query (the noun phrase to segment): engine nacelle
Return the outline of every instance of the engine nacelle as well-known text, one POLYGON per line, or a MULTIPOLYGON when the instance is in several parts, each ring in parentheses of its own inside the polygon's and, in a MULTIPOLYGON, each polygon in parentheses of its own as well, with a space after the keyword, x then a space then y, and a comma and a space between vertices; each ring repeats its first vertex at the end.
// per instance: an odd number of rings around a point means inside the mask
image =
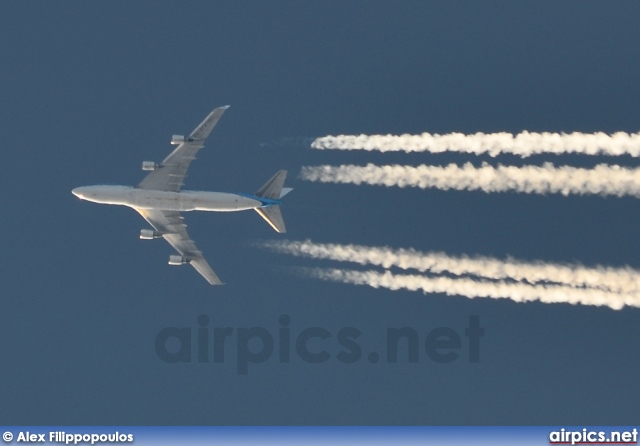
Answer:
POLYGON ((148 229, 142 229, 140 232, 140 239, 147 240, 153 239, 157 238, 162 237, 162 234, 156 231, 148 229))
POLYGON ((155 170, 160 167, 160 165, 152 161, 143 161, 142 164, 142 170, 145 171, 151 171, 155 170))
POLYGON ((190 262, 189 261, 189 260, 184 258, 184 257, 177 255, 170 255, 168 264, 171 265, 182 265, 190 262))
POLYGON ((187 142, 187 140, 184 135, 172 135, 171 142, 171 144, 176 145, 183 144, 181 143, 187 142))

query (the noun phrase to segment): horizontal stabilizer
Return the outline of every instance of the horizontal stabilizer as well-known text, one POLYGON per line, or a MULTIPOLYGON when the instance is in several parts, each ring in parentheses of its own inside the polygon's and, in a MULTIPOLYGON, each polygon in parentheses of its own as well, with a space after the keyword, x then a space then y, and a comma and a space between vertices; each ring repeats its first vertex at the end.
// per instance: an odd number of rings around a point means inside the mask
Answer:
POLYGON ((277 205, 261 208, 255 208, 256 212, 266 220, 273 228, 275 230, 280 233, 285 233, 286 231, 285 225, 283 219, 280 208, 281 207, 277 205))
POLYGON ((286 170, 280 170, 264 185, 257 191, 255 195, 259 197, 271 199, 276 200, 281 198, 281 192, 283 189, 284 182, 286 178, 287 172, 286 170))

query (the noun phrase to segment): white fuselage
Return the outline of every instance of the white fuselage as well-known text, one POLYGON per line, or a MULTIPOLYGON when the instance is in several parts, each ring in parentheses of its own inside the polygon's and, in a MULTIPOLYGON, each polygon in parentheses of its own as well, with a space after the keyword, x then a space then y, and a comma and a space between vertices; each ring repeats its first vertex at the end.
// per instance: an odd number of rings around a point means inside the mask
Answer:
POLYGON ((100 185, 75 188, 72 193, 82 199, 98 203, 116 205, 122 205, 140 209, 152 209, 176 211, 194 211, 192 210, 226 212, 247 210, 263 207, 264 203, 256 199, 239 194, 218 192, 192 191, 173 192, 141 189, 125 186, 117 186, 100 185))

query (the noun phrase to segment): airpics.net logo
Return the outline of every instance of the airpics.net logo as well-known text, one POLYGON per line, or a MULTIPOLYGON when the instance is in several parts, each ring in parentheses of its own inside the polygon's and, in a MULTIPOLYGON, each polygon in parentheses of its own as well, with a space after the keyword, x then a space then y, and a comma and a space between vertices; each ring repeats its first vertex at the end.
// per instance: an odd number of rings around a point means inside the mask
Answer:
POLYGON ((560 430, 549 432, 549 444, 554 445, 576 445, 599 444, 636 445, 638 442, 638 432, 637 428, 620 431, 619 430, 613 431, 597 430, 584 428, 580 430, 574 430, 562 428, 560 430))
POLYGON ((333 360, 346 364, 353 364, 366 358, 367 363, 376 364, 382 360, 388 363, 418 363, 421 357, 438 364, 446 364, 465 359, 472 364, 480 361, 480 342, 485 330, 480 324, 479 316, 469 316, 467 325, 455 328, 442 326, 428 330, 419 330, 407 326, 386 328, 384 348, 372 350, 365 354, 362 344, 363 332, 355 327, 349 326, 331 330, 318 326, 294 329, 290 315, 284 314, 278 318, 278 328, 270 329, 263 327, 231 327, 212 324, 209 316, 202 314, 196 318, 196 327, 165 327, 158 332, 155 338, 155 351, 159 359, 167 363, 218 363, 235 362, 238 375, 247 375, 250 367, 267 362, 274 357, 281 364, 288 364, 298 360, 311 364, 321 364, 333 360), (377 352, 384 349, 383 355, 377 352))

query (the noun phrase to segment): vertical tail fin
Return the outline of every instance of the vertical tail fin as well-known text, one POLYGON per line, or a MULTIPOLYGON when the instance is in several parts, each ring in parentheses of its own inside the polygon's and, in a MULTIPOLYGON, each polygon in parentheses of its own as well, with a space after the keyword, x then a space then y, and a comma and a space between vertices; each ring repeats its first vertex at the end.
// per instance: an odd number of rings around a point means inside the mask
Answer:
MULTIPOLYGON (((284 188, 284 182, 286 178, 287 172, 286 170, 280 170, 264 185, 257 191, 255 195, 262 198, 266 198, 272 200, 279 200, 291 191, 291 188, 284 188)), ((258 212, 258 214, 266 220, 277 232, 282 233, 286 232, 285 226, 279 205, 274 204, 272 205, 254 209, 258 212)))

